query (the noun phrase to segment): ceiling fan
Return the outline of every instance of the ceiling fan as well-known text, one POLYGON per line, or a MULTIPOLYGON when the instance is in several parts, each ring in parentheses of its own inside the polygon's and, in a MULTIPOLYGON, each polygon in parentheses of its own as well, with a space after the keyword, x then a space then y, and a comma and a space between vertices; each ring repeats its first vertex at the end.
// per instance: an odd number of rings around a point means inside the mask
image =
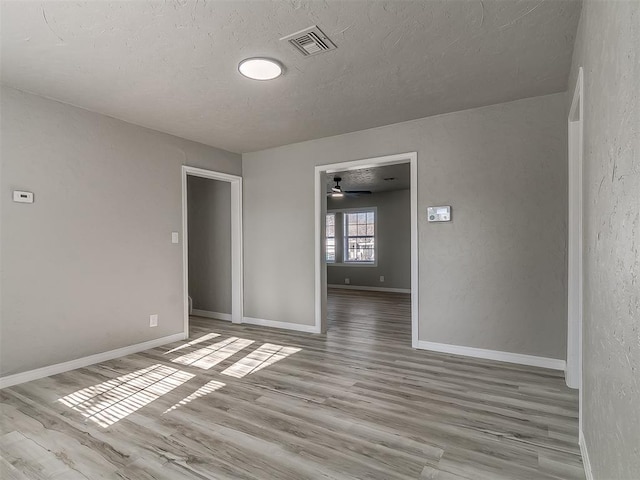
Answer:
POLYGON ((334 182, 336 182, 336 185, 332 187, 330 192, 327 193, 327 196, 335 197, 340 198, 338 197, 348 196, 353 197, 361 195, 368 195, 373 193, 368 190, 342 190, 342 187, 340 185, 342 178, 336 175, 333 179, 334 182))

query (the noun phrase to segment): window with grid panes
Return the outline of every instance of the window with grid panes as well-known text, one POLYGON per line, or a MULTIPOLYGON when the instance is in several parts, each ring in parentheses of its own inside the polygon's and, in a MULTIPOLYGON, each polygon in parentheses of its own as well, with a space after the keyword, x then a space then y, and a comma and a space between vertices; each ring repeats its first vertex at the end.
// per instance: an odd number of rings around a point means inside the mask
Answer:
POLYGON ((344 212, 343 216, 344 226, 344 263, 375 263, 375 210, 364 210, 355 212, 344 212))
POLYGON ((336 254, 335 223, 336 217, 335 213, 330 213, 326 215, 326 262, 331 263, 336 263, 336 254))

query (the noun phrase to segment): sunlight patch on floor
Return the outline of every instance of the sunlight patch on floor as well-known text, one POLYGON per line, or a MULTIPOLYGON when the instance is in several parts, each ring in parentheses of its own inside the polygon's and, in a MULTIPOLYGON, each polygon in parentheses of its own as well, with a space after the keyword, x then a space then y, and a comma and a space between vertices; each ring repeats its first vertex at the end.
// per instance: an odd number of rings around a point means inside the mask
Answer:
POLYGON ((107 427, 126 417, 194 377, 195 375, 161 364, 156 364, 151 366, 88 388, 82 389, 59 399, 62 404, 80 413, 85 417, 103 427, 107 427))
POLYGON ((162 413, 164 414, 168 413, 180 407, 185 405, 198 398, 202 397, 219 389, 225 386, 225 384, 221 382, 217 381, 210 381, 198 389, 193 393, 183 399, 162 413))
POLYGON ((209 333, 191 341, 174 348, 164 353, 164 355, 169 354, 182 349, 195 345, 200 343, 220 336, 220 334, 214 333, 209 333))
POLYGON ((173 362, 196 367, 204 369, 208 369, 218 364, 228 358, 255 342, 253 340, 243 339, 236 337, 231 337, 223 341, 199 349, 193 352, 183 355, 172 360, 173 362))
POLYGON ((269 343, 265 343, 257 349, 221 372, 223 374, 238 378, 241 378, 247 375, 260 370, 281 360, 292 354, 299 352, 302 349, 293 347, 286 347, 269 343))

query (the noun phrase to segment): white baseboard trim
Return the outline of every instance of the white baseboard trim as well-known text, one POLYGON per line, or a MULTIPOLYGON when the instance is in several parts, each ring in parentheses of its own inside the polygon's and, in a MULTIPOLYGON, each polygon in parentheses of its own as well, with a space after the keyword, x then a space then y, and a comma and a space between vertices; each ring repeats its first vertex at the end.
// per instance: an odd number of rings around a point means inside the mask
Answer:
POLYGON ((411 293, 411 289, 396 288, 380 287, 362 286, 352 285, 332 284, 328 284, 327 287, 330 288, 343 289, 352 290, 373 291, 395 293, 411 293))
POLYGON ((188 336, 183 332, 136 344, 88 356, 69 361, 24 372, 0 377, 0 389, 61 373, 117 358, 186 339, 188 336))
POLYGON ((593 473, 591 467, 588 451, 585 438, 582 429, 579 432, 579 444, 582 457, 583 466, 585 471, 585 475, 587 480, 594 480, 593 473))
POLYGON ((304 325, 263 319, 250 317, 243 317, 242 323, 254 325, 267 327, 284 329, 308 333, 320 333, 315 325, 304 325))
POLYGON ((438 352, 499 361, 505 362, 546 368, 565 371, 566 367, 566 361, 564 360, 521 354, 470 347, 438 343, 426 341, 418 341, 418 349, 428 350, 438 352))
POLYGON ((207 310, 192 309, 191 315, 221 320, 228 321, 232 321, 232 315, 230 314, 217 312, 205 311, 207 310))

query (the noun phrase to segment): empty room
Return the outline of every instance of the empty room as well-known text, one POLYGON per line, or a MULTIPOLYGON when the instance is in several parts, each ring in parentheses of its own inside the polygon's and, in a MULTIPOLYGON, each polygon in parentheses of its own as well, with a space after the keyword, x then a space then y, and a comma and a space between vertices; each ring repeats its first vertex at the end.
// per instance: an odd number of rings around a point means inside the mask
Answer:
POLYGON ((0 479, 225 479, 640 480, 640 0, 219 0, 31 1, 1 0, 0 13, 0 479))
MULTIPOLYGON (((394 343, 413 345, 417 339, 417 315, 412 315, 411 294, 411 164, 401 159, 399 163, 340 171, 336 164, 331 166, 332 173, 325 174, 327 185, 324 240, 325 244, 327 303, 327 330, 332 329, 331 334, 350 336, 355 332, 363 338, 375 335, 394 343)), ((322 283, 317 285, 321 292, 324 287, 322 283)))

